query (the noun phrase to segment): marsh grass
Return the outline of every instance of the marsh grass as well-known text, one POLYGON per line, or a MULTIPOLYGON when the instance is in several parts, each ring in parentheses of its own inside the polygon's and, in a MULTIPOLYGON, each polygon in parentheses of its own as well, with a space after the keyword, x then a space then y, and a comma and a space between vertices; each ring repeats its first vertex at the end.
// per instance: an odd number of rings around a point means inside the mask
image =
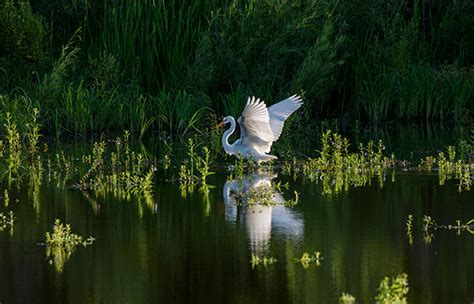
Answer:
POLYGON ((357 187, 372 183, 372 179, 376 178, 380 186, 383 186, 387 170, 393 168, 395 164, 395 159, 393 155, 389 158, 383 154, 385 147, 381 141, 375 143, 371 140, 367 145, 359 144, 356 152, 349 152, 350 145, 348 139, 327 129, 321 136, 321 150, 317 152, 320 156, 300 161, 293 161, 290 168, 290 163, 287 162, 284 166, 284 172, 295 175, 297 172, 301 172, 303 176, 312 181, 316 182, 323 181, 323 194, 336 194, 342 191, 348 191, 350 187, 357 187))
POLYGON ((435 170, 438 172, 439 182, 440 185, 445 185, 448 180, 455 179, 458 183, 458 191, 460 192, 464 190, 470 190, 473 182, 472 177, 474 174, 473 149, 471 144, 469 144, 465 141, 460 141, 458 147, 450 146, 447 147, 445 152, 439 152, 437 156, 427 156, 422 160, 418 166, 419 171, 431 172, 435 170))
MULTIPOLYGON (((43 1, 9 1, 0 7, 0 26, 5 29, 0 35, 0 96, 3 113, 10 112, 17 126, 22 126, 26 109, 37 108, 42 119, 43 133, 60 137, 73 136, 77 138, 108 131, 130 130, 133 135, 141 138, 155 130, 164 131, 176 138, 198 134, 215 122, 211 117, 226 114, 239 115, 248 95, 260 96, 270 104, 295 92, 304 94, 305 104, 302 117, 292 117, 286 128, 299 135, 297 141, 304 141, 304 134, 315 135, 313 121, 336 118, 350 123, 379 124, 389 120, 405 121, 448 120, 459 122, 472 122, 474 73, 472 67, 474 56, 472 45, 474 41, 469 30, 474 23, 472 3, 468 0, 450 2, 402 1, 396 4, 382 0, 356 1, 343 5, 341 1, 300 1, 289 3, 274 0, 250 1, 205 0, 174 2, 147 0, 137 3, 124 0, 117 1, 81 2, 69 0, 50 3, 43 1)), ((4 121, 5 114, 0 114, 0 120, 4 121)))

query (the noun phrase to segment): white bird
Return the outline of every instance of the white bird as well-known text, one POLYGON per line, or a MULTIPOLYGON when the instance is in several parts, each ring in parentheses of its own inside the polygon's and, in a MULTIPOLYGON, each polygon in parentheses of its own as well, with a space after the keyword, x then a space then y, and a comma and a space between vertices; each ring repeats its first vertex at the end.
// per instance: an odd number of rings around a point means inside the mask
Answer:
POLYGON ((227 154, 234 155, 241 155, 254 160, 259 164, 266 161, 277 159, 277 156, 266 154, 270 152, 272 144, 280 137, 286 119, 303 104, 301 97, 296 94, 267 108, 265 103, 254 97, 248 99, 245 107, 240 118, 237 120, 240 126, 240 139, 236 140, 233 144, 229 144, 228 140, 231 134, 235 131, 236 125, 235 119, 231 116, 226 116, 220 125, 230 123, 230 128, 224 132, 222 139, 222 144, 227 154))

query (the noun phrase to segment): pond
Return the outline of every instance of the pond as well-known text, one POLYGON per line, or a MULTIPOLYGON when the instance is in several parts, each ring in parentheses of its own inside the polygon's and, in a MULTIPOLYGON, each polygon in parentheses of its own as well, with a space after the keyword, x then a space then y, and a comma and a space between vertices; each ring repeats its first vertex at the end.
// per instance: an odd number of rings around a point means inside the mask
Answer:
POLYGON ((457 181, 451 180, 440 186, 437 173, 420 173, 409 170, 389 171, 379 179, 375 178, 364 186, 330 194, 325 193, 321 182, 285 174, 277 167, 256 170, 240 179, 230 180, 225 166, 219 166, 217 175, 209 176, 205 190, 197 184, 193 192, 183 190, 178 183, 159 181, 154 184, 153 200, 142 200, 109 192, 91 192, 57 186, 54 182, 44 182, 37 188, 24 183, 4 184, 2 211, 12 210, 15 215, 14 225, 0 230, 0 303, 185 303, 256 303, 337 303, 344 292, 353 295, 359 303, 372 303, 382 279, 404 273, 408 275, 409 290, 407 299, 409 303, 472 303, 474 298, 474 233, 468 229, 447 229, 444 225, 456 225, 457 220, 465 223, 474 218, 474 195, 472 190, 458 192, 457 181), (52 231, 55 218, 70 224, 73 232, 85 237, 92 236, 96 239, 90 247, 79 246, 64 260, 48 257, 44 244, 46 231, 52 231), (252 197, 253 191, 263 186, 269 191, 272 203, 263 203, 261 197, 252 197), (423 229, 425 214, 440 226, 429 230, 423 229), (306 263, 299 260, 305 252, 311 257, 306 263), (298 203, 294 206, 287 203, 295 199, 295 190, 298 194, 298 203), (407 230, 407 222, 411 222, 412 229, 407 230))

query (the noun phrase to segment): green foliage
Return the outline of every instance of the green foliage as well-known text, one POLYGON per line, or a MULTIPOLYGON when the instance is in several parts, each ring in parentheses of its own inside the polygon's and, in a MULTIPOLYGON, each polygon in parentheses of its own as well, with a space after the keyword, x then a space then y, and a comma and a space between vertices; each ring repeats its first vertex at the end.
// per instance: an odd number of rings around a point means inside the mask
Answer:
POLYGON ((72 233, 71 228, 69 224, 63 225, 59 219, 56 219, 54 225, 52 233, 46 232, 45 238, 47 249, 47 257, 51 257, 50 263, 54 263, 55 268, 58 272, 62 272, 65 263, 69 258, 70 256, 75 250, 78 245, 88 246, 93 244, 95 240, 93 237, 89 237, 87 240, 83 240, 83 238, 76 234, 72 233))
MULTIPOLYGON (((385 277, 381 282, 377 290, 378 294, 376 295, 374 300, 378 304, 406 304, 407 300, 406 298, 409 290, 408 283, 408 275, 404 273, 392 278, 385 277)), ((356 303, 355 297, 347 293, 343 293, 339 300, 339 303, 344 304, 352 304, 356 303)))
POLYGON ((431 172, 436 165, 439 178, 440 185, 444 185, 449 180, 454 179, 458 181, 458 191, 460 192, 464 190, 470 190, 473 182, 471 177, 474 167, 473 149, 471 144, 469 144, 465 141, 460 141, 457 148, 453 146, 448 146, 446 149, 447 156, 444 152, 439 152, 437 157, 431 156, 427 156, 423 159, 421 161, 418 167, 418 171, 426 171, 431 172))
POLYGON ((0 232, 5 230, 8 226, 10 229, 10 233, 14 232, 13 231, 14 224, 15 220, 15 216, 13 211, 9 211, 9 212, 5 214, 2 212, 0 212, 0 232))
MULTIPOLYGON (((44 61, 46 54, 46 41, 47 31, 41 16, 34 14, 28 1, 4 0, 0 4, 0 36, 0 64, 4 64, 13 59, 16 63, 20 62, 27 63, 35 63, 44 61)), ((10 66, 12 69, 16 66, 10 66)))
POLYGON ((321 134, 321 149, 318 157, 299 161, 295 161, 291 164, 287 163, 284 172, 290 176, 293 172, 296 177, 296 172, 302 172, 305 177, 312 181, 316 182, 323 181, 323 194, 329 194, 338 193, 342 191, 346 191, 351 187, 363 186, 372 183, 372 178, 376 177, 381 187, 386 170, 394 166, 395 160, 393 155, 389 158, 383 154, 384 146, 381 140, 376 144, 371 140, 366 146, 359 144, 356 154, 349 152, 349 140, 337 133, 327 130, 321 134))
POLYGON ((336 5, 330 5, 320 1, 283 2, 266 0, 245 2, 241 1, 234 1, 211 15, 208 28, 201 35, 194 60, 188 68, 187 82, 193 88, 215 97, 215 91, 227 94, 224 99, 229 106, 225 107, 226 112, 235 115, 241 108, 233 109, 233 105, 245 103, 245 97, 250 94, 265 97, 285 97, 289 92, 304 90, 308 96, 309 108, 318 100, 325 100, 334 84, 341 58, 337 53, 341 46, 343 38, 337 27, 338 17, 336 5))
POLYGON ((355 297, 348 293, 343 293, 340 298, 339 301, 340 304, 355 304, 356 302, 356 301, 355 297))
MULTIPOLYGON (((315 120, 339 118, 343 122, 379 124, 389 120, 449 120, 459 122, 472 122, 474 75, 474 36, 470 33, 474 23, 474 7, 470 0, 452 1, 410 1, 358 0, 345 3, 338 0, 303 1, 253 0, 205 0, 173 2, 148 0, 138 2, 74 0, 32 1, 4 0, 0 5, 0 92, 1 109, 0 120, 5 121, 5 112, 11 112, 19 129, 28 118, 26 114, 34 108, 38 109, 44 133, 79 137, 109 131, 127 129, 140 138, 155 129, 176 137, 186 137, 194 133, 201 133, 222 114, 239 115, 248 95, 260 96, 270 104, 293 93, 304 94, 305 105, 301 117, 292 117, 285 129, 296 130, 297 136, 314 135, 315 120)), ((283 137, 279 145, 291 151, 295 140, 283 137)), ((207 129, 215 144, 218 133, 212 127, 207 129)))
POLYGON ((408 276, 405 274, 400 274, 393 278, 385 277, 381 282, 378 288, 378 293, 375 298, 375 302, 382 304, 406 304, 407 302, 406 297, 409 291, 408 284, 408 276))

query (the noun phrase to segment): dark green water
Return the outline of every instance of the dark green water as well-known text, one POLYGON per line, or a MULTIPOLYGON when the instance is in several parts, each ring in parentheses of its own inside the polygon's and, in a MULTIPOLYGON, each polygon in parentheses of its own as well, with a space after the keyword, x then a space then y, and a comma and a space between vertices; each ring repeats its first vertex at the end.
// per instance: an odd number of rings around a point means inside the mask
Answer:
MULTIPOLYGON (((86 197, 78 190, 61 190, 46 183, 35 194, 25 185, 10 189, 10 204, 0 210, 13 210, 17 218, 12 234, 8 229, 0 232, 0 303, 208 303, 336 303, 343 292, 350 292, 361 303, 372 303, 381 278, 407 272, 409 281, 408 303, 472 303, 474 299, 474 235, 464 231, 458 235, 452 230, 436 230, 431 243, 424 241, 421 229, 422 215, 429 215, 440 224, 454 223, 458 219, 466 222, 474 217, 474 194, 472 190, 458 193, 454 181, 439 187, 437 176, 399 172, 395 176, 395 182, 389 176, 381 188, 378 183, 332 196, 322 195, 322 186, 303 179, 295 181, 280 175, 273 180, 291 183, 283 197, 290 198, 295 190, 300 193, 300 202, 295 208, 236 205, 235 198, 235 184, 227 183, 225 172, 211 177, 209 183, 215 187, 209 190, 208 199, 198 188, 184 199, 177 184, 158 183, 155 192, 155 206, 134 200, 118 199, 111 194, 86 197), (93 235, 96 239, 95 244, 86 248, 78 247, 59 274, 48 262, 45 248, 36 244, 44 241, 45 231, 51 231, 55 218, 71 224, 74 232, 84 236, 93 235), (320 251, 324 259, 319 267, 311 263, 307 269, 293 261, 304 253, 320 251), (254 270, 250 264, 252 253, 277 258, 277 263, 266 267, 259 265, 254 270), (408 214, 414 215, 413 244, 409 244, 405 226, 408 214)), ((252 180, 265 182, 270 179, 263 175, 252 180)), ((249 190, 255 184, 249 183, 244 190, 249 190)))

